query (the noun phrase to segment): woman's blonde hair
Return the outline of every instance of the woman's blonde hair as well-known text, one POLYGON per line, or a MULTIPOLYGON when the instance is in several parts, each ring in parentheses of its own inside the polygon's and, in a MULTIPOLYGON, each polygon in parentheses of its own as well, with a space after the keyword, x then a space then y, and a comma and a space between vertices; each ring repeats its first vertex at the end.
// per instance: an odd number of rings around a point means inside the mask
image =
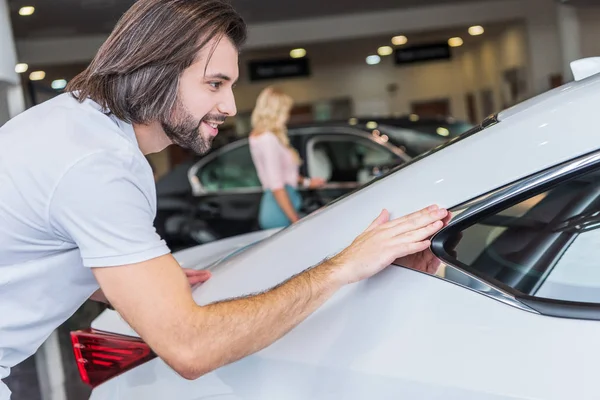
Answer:
POLYGON ((296 159, 299 164, 300 160, 298 153, 290 144, 286 125, 288 121, 293 104, 293 99, 288 95, 276 88, 272 87, 266 87, 259 95, 257 99, 256 104, 251 116, 251 123, 253 132, 260 134, 266 132, 272 132, 284 146, 288 147, 296 159))

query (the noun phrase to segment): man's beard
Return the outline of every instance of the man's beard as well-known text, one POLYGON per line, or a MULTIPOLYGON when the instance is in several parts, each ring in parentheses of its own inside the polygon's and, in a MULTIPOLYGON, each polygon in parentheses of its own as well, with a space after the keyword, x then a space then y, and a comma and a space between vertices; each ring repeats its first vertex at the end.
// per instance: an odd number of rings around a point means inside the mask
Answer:
POLYGON ((202 121, 207 121, 220 122, 224 121, 225 117, 217 114, 207 114, 201 120, 196 120, 187 110, 178 99, 175 111, 169 121, 161 121, 162 128, 171 141, 175 144, 190 150, 199 155, 207 153, 211 148, 213 137, 205 138, 201 132, 201 127, 202 121))

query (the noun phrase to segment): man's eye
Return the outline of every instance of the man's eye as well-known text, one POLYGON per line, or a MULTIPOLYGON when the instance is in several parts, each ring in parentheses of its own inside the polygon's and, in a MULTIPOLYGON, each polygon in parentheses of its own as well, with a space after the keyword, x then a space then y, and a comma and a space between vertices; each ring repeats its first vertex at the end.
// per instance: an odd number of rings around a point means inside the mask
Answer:
POLYGON ((209 85, 214 88, 217 89, 218 89, 222 86, 222 82, 216 81, 212 81, 214 82, 209 82, 209 85))

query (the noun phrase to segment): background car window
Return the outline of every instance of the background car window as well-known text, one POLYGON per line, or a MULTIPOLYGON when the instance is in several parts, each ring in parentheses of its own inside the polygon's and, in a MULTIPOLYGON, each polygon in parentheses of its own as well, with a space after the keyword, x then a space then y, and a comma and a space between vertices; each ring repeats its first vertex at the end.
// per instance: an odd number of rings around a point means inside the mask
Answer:
POLYGON ((260 187, 260 182, 250 154, 249 146, 246 144, 222 153, 199 169, 197 175, 205 190, 210 191, 222 190, 238 188, 243 188, 260 187))
POLYGON ((445 243, 447 252, 455 254, 455 261, 483 276, 494 279, 524 294, 545 298, 561 300, 600 303, 600 228, 600 172, 596 171, 562 183, 540 194, 531 197, 499 212, 481 219, 476 223, 448 238, 445 243), (451 250, 449 243, 459 243, 451 250))
POLYGON ((321 177, 331 182, 365 182, 384 172, 381 168, 399 163, 398 157, 385 147, 359 137, 355 138, 341 138, 332 137, 328 138, 320 138, 314 141, 311 152, 312 152, 308 167, 310 177, 321 177))

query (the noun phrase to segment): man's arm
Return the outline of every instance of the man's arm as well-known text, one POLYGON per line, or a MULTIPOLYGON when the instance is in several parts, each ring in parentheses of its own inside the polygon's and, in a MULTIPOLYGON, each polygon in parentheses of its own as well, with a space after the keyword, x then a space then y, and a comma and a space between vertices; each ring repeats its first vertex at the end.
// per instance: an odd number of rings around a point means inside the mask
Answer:
MULTIPOLYGON (((210 271, 206 270, 195 270, 186 268, 182 268, 188 280, 188 283, 192 286, 201 283, 205 282, 210 279, 211 275, 210 271)), ((99 289, 91 295, 89 299, 93 301, 100 302, 107 304, 111 307, 112 306, 104 294, 102 290, 103 289, 99 289)))
POLYGON ((290 279, 265 293, 201 306, 196 305, 191 295, 191 290, 180 267, 170 254, 144 262, 125 266, 92 269, 108 299, 132 327, 161 358, 183 377, 192 379, 260 350, 278 339, 308 316, 344 285, 370 277, 392 263, 397 258, 425 250, 430 244, 428 238, 443 226, 442 220, 447 214, 446 210, 427 209, 390 222, 388 213, 384 211, 364 233, 357 237, 350 246, 331 259, 290 279))

